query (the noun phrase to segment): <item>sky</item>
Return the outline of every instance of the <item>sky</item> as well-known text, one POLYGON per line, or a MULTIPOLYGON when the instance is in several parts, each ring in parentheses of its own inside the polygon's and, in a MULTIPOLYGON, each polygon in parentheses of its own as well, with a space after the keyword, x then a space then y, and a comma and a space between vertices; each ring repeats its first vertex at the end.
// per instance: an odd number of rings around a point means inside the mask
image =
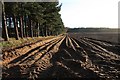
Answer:
POLYGON ((65 26, 66 27, 70 27, 72 28, 77 27, 75 28, 80 27, 96 27, 100 28, 98 27, 111 28, 118 28, 118 3, 120 0, 59 0, 61 4, 62 2, 61 12, 60 10, 61 17, 65 26))

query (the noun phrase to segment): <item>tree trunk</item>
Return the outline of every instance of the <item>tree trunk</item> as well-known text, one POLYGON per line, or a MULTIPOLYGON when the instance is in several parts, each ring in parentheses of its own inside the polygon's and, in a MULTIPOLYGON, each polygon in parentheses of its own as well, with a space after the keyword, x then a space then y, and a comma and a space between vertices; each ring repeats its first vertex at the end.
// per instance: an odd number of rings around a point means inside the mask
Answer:
POLYGON ((21 15, 20 20, 20 37, 23 38, 23 17, 21 15))
POLYGON ((25 37, 28 37, 27 32, 27 20, 25 15, 24 17, 24 24, 25 28, 24 29, 25 33, 24 31, 25 37))
POLYGON ((25 24, 24 15, 22 19, 23 27, 23 37, 26 37, 25 32, 25 24))
POLYGON ((37 27, 38 25, 37 30, 38 30, 37 33, 37 37, 41 36, 40 35, 40 31, 39 27, 40 27, 39 23, 37 23, 37 27))
POLYGON ((31 17, 29 15, 29 36, 32 37, 33 37, 33 34, 32 23, 31 17))
POLYGON ((48 36, 52 35, 51 34, 50 31, 51 33, 50 29, 48 32, 48 36))
POLYGON ((51 37, 53 34, 52 30, 50 33, 51 37))
POLYGON ((19 40, 19 36, 18 27, 17 21, 15 16, 13 15, 14 28, 15 32, 15 36, 16 40, 19 40))
POLYGON ((5 11, 4 8, 4 4, 3 2, 3 6, 2 9, 3 7, 2 16, 3 20, 2 21, 2 27, 3 25, 2 31, 2 35, 5 41, 8 41, 9 40, 8 31, 6 23, 5 11))
POLYGON ((45 25, 45 36, 49 35, 47 34, 48 32, 47 31, 47 27, 45 25))
POLYGON ((43 27, 41 30, 42 37, 43 36, 45 36, 43 27))

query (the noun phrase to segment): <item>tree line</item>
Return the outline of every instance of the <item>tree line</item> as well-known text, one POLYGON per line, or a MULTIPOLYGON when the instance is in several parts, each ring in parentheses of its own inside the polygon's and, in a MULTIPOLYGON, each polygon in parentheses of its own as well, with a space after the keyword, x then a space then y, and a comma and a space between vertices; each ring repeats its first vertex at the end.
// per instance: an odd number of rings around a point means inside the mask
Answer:
POLYGON ((7 41, 8 41, 10 37, 13 37, 17 39, 15 40, 19 40, 20 38, 33 37, 43 36, 58 35, 64 32, 64 25, 61 18, 61 14, 59 13, 61 9, 62 4, 59 4, 59 2, 6 2, 2 3, 2 36, 6 42, 7 41))
POLYGON ((83 32, 81 33, 93 32, 91 33, 95 32, 99 32, 97 33, 102 32, 107 32, 105 33, 110 32, 112 33, 113 32, 118 32, 118 29, 113 29, 115 28, 111 29, 113 28, 103 28, 105 27, 101 28, 103 27, 99 28, 88 28, 90 27, 86 28, 82 27, 84 28, 67 28, 67 32, 70 33, 77 33, 81 32, 79 33, 83 32))

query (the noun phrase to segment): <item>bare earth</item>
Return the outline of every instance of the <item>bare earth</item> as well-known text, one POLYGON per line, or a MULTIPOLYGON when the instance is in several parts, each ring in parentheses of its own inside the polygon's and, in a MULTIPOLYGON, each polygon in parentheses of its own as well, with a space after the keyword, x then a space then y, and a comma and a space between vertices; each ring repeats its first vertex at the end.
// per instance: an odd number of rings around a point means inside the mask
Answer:
POLYGON ((62 35, 64 36, 58 36, 55 38, 43 41, 40 41, 34 44, 21 47, 16 49, 5 51, 3 53, 3 64, 2 77, 5 78, 25 78, 29 79, 44 78, 93 78, 98 79, 96 78, 103 79, 101 78, 108 79, 112 79, 119 80, 120 78, 120 46, 119 44, 111 43, 90 38, 85 37, 81 38, 78 40, 74 38, 67 35, 62 35))

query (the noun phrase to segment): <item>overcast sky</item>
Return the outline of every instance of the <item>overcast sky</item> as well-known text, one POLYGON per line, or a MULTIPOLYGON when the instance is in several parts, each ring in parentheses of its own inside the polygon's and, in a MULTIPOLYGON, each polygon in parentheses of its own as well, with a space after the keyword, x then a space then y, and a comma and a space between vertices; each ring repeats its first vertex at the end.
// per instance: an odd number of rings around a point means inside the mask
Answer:
POLYGON ((61 10, 61 16, 65 26, 68 27, 102 27, 117 28, 118 26, 118 3, 120 0, 59 0, 61 4, 62 3, 63 4, 61 10))

